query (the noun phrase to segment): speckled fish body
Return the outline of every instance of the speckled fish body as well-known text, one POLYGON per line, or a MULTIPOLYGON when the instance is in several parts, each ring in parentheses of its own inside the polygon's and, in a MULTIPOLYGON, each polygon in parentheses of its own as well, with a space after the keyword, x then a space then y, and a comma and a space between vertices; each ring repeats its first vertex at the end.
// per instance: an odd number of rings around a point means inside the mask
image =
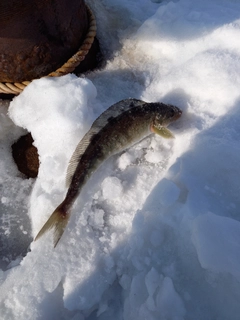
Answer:
POLYGON ((181 116, 181 110, 174 106, 161 103, 147 103, 143 101, 134 99, 127 99, 119 102, 112 106, 100 115, 94 122, 91 128, 85 135, 78 145, 70 161, 67 172, 67 179, 68 190, 65 198, 39 232, 35 239, 37 239, 49 229, 54 227, 55 231, 54 244, 57 244, 63 233, 70 215, 71 208, 82 188, 96 169, 109 157, 122 151, 128 148, 144 138, 153 132, 167 138, 172 136, 170 132, 166 127, 181 116))

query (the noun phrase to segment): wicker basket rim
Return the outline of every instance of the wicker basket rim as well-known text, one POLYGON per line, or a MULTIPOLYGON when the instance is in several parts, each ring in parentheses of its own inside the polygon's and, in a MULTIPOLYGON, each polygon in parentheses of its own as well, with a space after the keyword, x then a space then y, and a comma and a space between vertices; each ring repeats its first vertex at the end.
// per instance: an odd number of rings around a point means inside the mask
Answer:
MULTIPOLYGON (((96 20, 94 15, 91 9, 86 5, 87 10, 89 19, 89 26, 88 31, 82 44, 76 53, 61 66, 61 67, 47 75, 40 78, 47 77, 57 77, 65 75, 74 71, 80 64, 85 58, 89 51, 93 43, 96 33, 97 28, 96 25, 96 20)), ((0 82, 0 93, 9 94, 14 94, 16 95, 22 92, 28 84, 29 85, 34 79, 30 81, 14 82, 0 82)))

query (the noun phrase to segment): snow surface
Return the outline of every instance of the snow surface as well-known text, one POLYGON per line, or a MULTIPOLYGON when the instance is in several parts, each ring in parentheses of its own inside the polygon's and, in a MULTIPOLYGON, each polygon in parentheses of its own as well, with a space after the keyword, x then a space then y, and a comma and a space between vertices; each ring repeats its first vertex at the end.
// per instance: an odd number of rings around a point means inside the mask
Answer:
POLYGON ((6 320, 18 319, 107 320, 189 320, 238 320, 240 316, 240 197, 240 111, 240 2, 236 0, 184 0, 174 1, 126 0, 89 1, 95 13, 98 23, 98 35, 106 61, 105 67, 79 78, 71 74, 58 79, 43 79, 35 81, 10 103, 0 101, 0 228, 1 232, 0 279, 0 318, 6 320), (183 117, 169 127, 175 134, 175 140, 164 140, 157 136, 151 136, 128 150, 106 161, 92 177, 75 203, 70 221, 57 247, 53 249, 51 232, 34 243, 33 238, 66 193, 65 174, 69 159, 76 145, 102 111, 116 102, 129 97, 175 104, 183 110, 183 117), (11 157, 11 145, 25 130, 31 131, 40 156, 41 163, 38 178, 26 180, 19 174, 11 157))

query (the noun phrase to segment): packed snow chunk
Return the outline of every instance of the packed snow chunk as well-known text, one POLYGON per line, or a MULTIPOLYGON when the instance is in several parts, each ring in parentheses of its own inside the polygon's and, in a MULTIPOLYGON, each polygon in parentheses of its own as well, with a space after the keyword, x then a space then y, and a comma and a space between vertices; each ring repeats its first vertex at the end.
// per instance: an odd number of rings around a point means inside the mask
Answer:
POLYGON ((119 169, 123 171, 124 170, 133 162, 134 158, 134 156, 129 152, 124 152, 118 159, 118 165, 119 169))
POLYGON ((81 131, 86 131, 90 126, 93 120, 93 115, 92 108, 88 105, 96 98, 96 89, 92 82, 86 79, 79 78, 73 75, 69 75, 58 78, 44 78, 34 81, 25 88, 24 91, 11 102, 9 110, 9 115, 15 124, 26 129, 31 132, 40 156, 40 158, 51 151, 51 154, 62 152, 69 149, 72 151, 78 142, 81 131))
POLYGON ((152 268, 147 274, 145 277, 145 282, 149 296, 153 296, 156 290, 159 285, 160 279, 160 277, 158 273, 155 268, 152 268))
POLYGON ((142 272, 133 277, 129 294, 129 297, 130 307, 133 313, 135 309, 136 311, 136 315, 138 315, 139 309, 139 308, 144 302, 147 299, 148 295, 146 291, 144 272, 142 272))
POLYGON ((164 160, 164 154, 163 156, 162 152, 153 150, 148 150, 145 156, 146 161, 150 162, 148 163, 152 163, 154 164, 158 163, 163 160, 164 160))
POLYGON ((123 189, 121 182, 117 177, 106 177, 102 183, 102 192, 104 199, 109 200, 113 200, 121 196, 123 189))
POLYGON ((168 207, 172 205, 176 202, 179 197, 180 193, 180 189, 177 187, 175 183, 165 178, 163 178, 158 185, 159 193, 159 201, 163 206, 168 207))
POLYGON ((172 279, 166 276, 163 280, 161 287, 156 297, 157 307, 161 315, 161 319, 182 320, 183 320, 186 312, 185 309, 184 305, 179 295, 176 291, 173 284, 172 279))
POLYGON ((164 235, 162 231, 160 230, 153 230, 150 237, 150 241, 153 246, 154 247, 158 247, 163 243, 164 239, 164 235))
POLYGON ((199 261, 202 267, 217 272, 223 272, 230 273, 240 281, 240 271, 239 267, 240 265, 240 222, 227 217, 218 216, 212 213, 207 213, 196 218, 194 222, 192 239, 197 251, 199 261))
POLYGON ((85 261, 80 267, 77 271, 73 270, 66 278, 64 284, 64 295, 63 299, 65 308, 72 311, 78 309, 82 310, 86 310, 92 308, 101 301, 103 294, 106 290, 113 282, 115 278, 115 272, 113 269, 114 261, 110 259, 109 260, 105 260, 105 264, 100 261, 97 264, 97 261, 85 261), (111 268, 108 267, 111 265, 111 268))
POLYGON ((168 139, 164 139, 154 134, 151 140, 150 147, 147 151, 145 155, 145 159, 150 163, 156 164, 160 162, 167 162, 165 161, 169 158, 170 152, 171 150, 173 145, 173 141, 168 139))
POLYGON ((123 274, 119 281, 120 286, 121 285, 124 290, 128 290, 130 288, 131 282, 131 277, 129 275, 123 274))
POLYGON ((105 214, 104 210, 100 209, 96 209, 92 215, 90 215, 88 223, 95 228, 99 228, 101 229, 103 227, 104 223, 104 214, 105 214))

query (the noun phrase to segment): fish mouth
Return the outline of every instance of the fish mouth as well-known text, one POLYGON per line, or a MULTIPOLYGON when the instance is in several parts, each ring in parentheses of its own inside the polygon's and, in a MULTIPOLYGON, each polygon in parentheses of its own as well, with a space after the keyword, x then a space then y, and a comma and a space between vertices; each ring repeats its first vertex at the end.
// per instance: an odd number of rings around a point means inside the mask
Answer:
POLYGON ((182 114, 182 110, 178 109, 177 110, 177 111, 174 118, 175 118, 175 120, 179 119, 180 118, 182 114))

